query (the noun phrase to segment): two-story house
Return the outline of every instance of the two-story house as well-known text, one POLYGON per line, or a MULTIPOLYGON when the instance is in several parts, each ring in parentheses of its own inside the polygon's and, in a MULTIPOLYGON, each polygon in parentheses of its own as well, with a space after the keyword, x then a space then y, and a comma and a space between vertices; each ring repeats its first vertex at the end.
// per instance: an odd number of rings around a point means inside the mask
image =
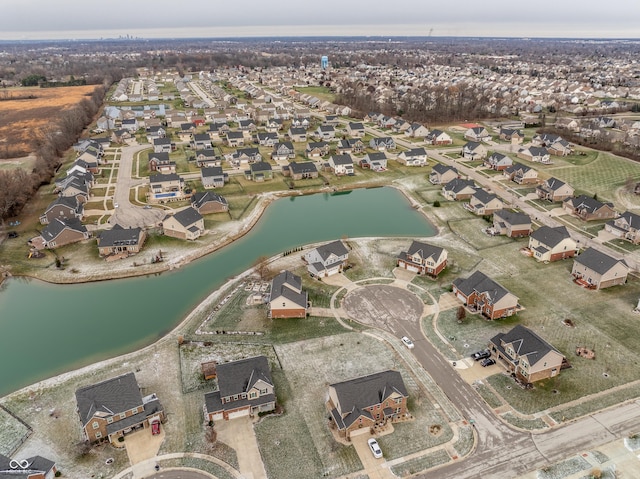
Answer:
POLYGON ((80 202, 76 197, 62 197, 58 197, 58 198, 48 205, 45 211, 39 218, 41 224, 48 224, 54 219, 59 219, 66 220, 74 218, 79 220, 83 220, 84 210, 84 203, 80 202))
POLYGON ((479 160, 486 158, 487 154, 487 149, 481 142, 470 141, 463 146, 461 153, 463 158, 474 161, 479 160))
POLYGON ((164 235, 180 239, 193 240, 197 239, 204 231, 204 219, 200 213, 194 208, 190 206, 172 215, 168 215, 163 219, 162 224, 164 235))
POLYGON ((220 195, 209 191, 205 192, 197 192, 192 195, 191 200, 191 206, 197 210, 202 215, 215 213, 219 213, 228 211, 228 203, 226 199, 220 195))
POLYGON ((427 144, 440 146, 443 145, 450 145, 453 143, 453 139, 447 133, 437 129, 433 129, 425 137, 425 141, 427 144))
POLYGON ((617 214, 613 204, 609 202, 602 202, 592 197, 584 195, 579 195, 581 196, 568 198, 563 201, 563 208, 566 212, 575 216, 585 221, 589 221, 615 218, 617 214))
POLYGON ((481 216, 490 215, 499 210, 504 209, 504 204, 496 194, 487 192, 487 191, 481 188, 477 188, 470 198, 469 203, 465 203, 464 207, 475 214, 481 216))
POLYGON ((493 225, 491 229, 493 234, 503 235, 514 238, 528 236, 532 230, 532 225, 530 217, 526 213, 517 212, 507 209, 501 209, 493 213, 493 225))
POLYGON ((497 319, 507 317, 515 314, 518 308, 518 298, 501 285, 490 278, 480 271, 476 271, 466 279, 462 278, 458 278, 453 281, 453 293, 470 309, 481 313, 490 319, 497 319))
POLYGON ((308 306, 308 297, 307 292, 302 290, 302 281, 300 277, 286 270, 275 276, 271 282, 270 296, 269 301, 269 318, 305 318, 308 306))
POLYGON ((489 341, 489 349, 498 363, 503 365, 521 381, 528 384, 544 379, 555 377, 560 373, 565 357, 555 348, 531 330, 521 325, 517 325, 507 333, 499 333, 489 341))
POLYGON ((588 248, 575 258, 571 274, 578 283, 590 288, 598 290, 625 283, 630 269, 626 262, 622 259, 618 259, 593 248, 588 248))
POLYGON ((322 278, 336 274, 341 272, 348 259, 348 255, 349 251, 342 241, 336 239, 336 241, 322 245, 307 252, 303 257, 307 265, 307 269, 312 277, 322 278))
POLYGON ((106 441, 113 442, 127 433, 149 427, 154 421, 163 422, 165 417, 163 408, 157 396, 152 394, 143 397, 134 373, 128 373, 123 375, 78 389, 75 394, 78 412, 82 426, 84 437, 91 443, 106 441))
POLYGON ((571 186, 553 177, 551 177, 536 188, 536 192, 539 199, 555 202, 563 201, 568 198, 573 196, 574 190, 571 186))
POLYGON ((565 226, 552 227, 544 225, 533 232, 530 237, 528 246, 536 260, 546 262, 551 262, 572 257, 577 254, 577 245, 576 241, 572 239, 568 230, 565 226))
POLYGON ((484 160, 484 165, 489 168, 498 171, 502 171, 504 170, 513 164, 513 160, 509 157, 503 154, 498 152, 494 152, 484 160))
POLYGON ((276 399, 274 387, 267 358, 262 356, 248 358, 216 365, 216 370, 218 385, 218 390, 205 394, 205 417, 207 421, 228 420, 245 416, 253 416, 258 413, 273 411, 276 406, 276 399))
POLYGON ((350 154, 343 154, 341 155, 332 155, 328 162, 329 166, 333 172, 337 175, 353 175, 355 172, 353 160, 350 154))
POLYGON ((442 194, 446 199, 458 201, 468 199, 474 194, 477 188, 472 180, 468 180, 459 178, 455 178, 442 186, 442 194))
POLYGON ((617 218, 605 224, 605 230, 610 233, 611 233, 617 237, 622 238, 634 244, 640 243, 640 215, 629 211, 626 211, 617 218))
POLYGON ((538 174, 537 170, 525 165, 518 163, 514 163, 508 167, 503 170, 503 175, 518 184, 534 184, 538 182, 538 174))
POLYGON ((435 185, 445 184, 459 177, 459 174, 457 169, 451 166, 440 163, 433 166, 431 171, 429 175, 429 182, 435 185))
POLYGON ((399 371, 387 370, 372 374, 332 384, 329 387, 329 398, 327 402, 327 408, 330 413, 330 427, 335 427, 338 431, 339 436, 348 439, 358 434, 365 433, 371 433, 375 424, 384 424, 398 421, 408 415, 407 401, 409 396, 399 371))
POLYGON ((141 227, 131 228, 123 228, 120 224, 115 224, 112 229, 103 231, 98 235, 97 240, 99 254, 104 257, 114 255, 120 255, 124 257, 140 252, 146 238, 146 233, 141 227))
POLYGON ((406 270, 435 277, 436 277, 446 268, 448 252, 445 249, 425 243, 413 240, 410 246, 406 251, 401 252, 397 259, 397 266, 406 270))
POLYGON ((402 152, 398 155, 397 160, 398 162, 407 166, 425 166, 427 163, 427 153, 425 149, 421 147, 417 148, 413 148, 402 152))

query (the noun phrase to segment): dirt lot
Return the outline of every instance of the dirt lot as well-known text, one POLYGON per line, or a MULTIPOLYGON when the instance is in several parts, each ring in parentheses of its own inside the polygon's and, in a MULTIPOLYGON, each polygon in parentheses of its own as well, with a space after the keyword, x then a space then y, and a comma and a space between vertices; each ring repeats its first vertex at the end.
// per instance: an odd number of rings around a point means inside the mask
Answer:
POLYGON ((91 85, 89 86, 46 88, 42 89, 37 87, 18 88, 8 91, 21 99, 0 101, 0 159, 21 157, 29 153, 34 130, 43 126, 59 115, 60 112, 73 106, 86 96, 91 94, 97 86, 91 85))

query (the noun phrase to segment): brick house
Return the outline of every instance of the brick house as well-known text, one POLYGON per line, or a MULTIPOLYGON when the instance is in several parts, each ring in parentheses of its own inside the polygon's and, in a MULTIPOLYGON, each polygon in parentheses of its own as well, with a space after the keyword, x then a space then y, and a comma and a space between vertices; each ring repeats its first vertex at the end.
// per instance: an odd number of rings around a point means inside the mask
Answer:
POLYGON ((97 238, 98 247, 100 256, 107 256, 115 254, 120 254, 131 255, 140 252, 146 238, 146 232, 141 228, 124 228, 117 224, 110 230, 102 231, 97 238))
POLYGON ((41 224, 47 224, 56 219, 68 220, 69 219, 74 219, 82 220, 84 215, 84 204, 80 202, 74 197, 58 197, 56 200, 49 204, 44 213, 39 218, 41 224))
POLYGON ((337 428, 339 436, 349 440, 353 436, 371 433, 375 425, 398 421, 408 415, 407 403, 408 393, 399 371, 388 370, 332 384, 329 387, 329 398, 327 402, 327 408, 330 412, 330 427, 337 428))
POLYGON ((271 375, 267 358, 263 355, 250 358, 218 364, 216 370, 218 385, 218 390, 205 394, 205 417, 207 421, 211 421, 223 419, 228 420, 244 416, 253 416, 257 413, 275 410, 276 400, 273 381, 271 375))
POLYGON ((130 432, 149 427, 152 422, 156 421, 163 422, 165 417, 163 408, 157 396, 153 394, 143 397, 136 379, 134 373, 129 373, 95 384, 80 388, 75 393, 78 412, 82 426, 84 437, 91 443, 106 441, 114 442, 120 437, 130 432))
POLYGON ((293 180, 297 180, 313 178, 317 178, 319 175, 316 165, 312 162, 295 162, 293 161, 286 165, 282 167, 283 176, 287 177, 291 177, 293 180))
POLYGON ((164 235, 180 239, 194 240, 201 236, 204 231, 204 219, 200 213, 194 208, 190 206, 172 215, 168 215, 163 219, 162 224, 164 235))
POLYGON ((226 199, 220 195, 209 191, 205 192, 197 192, 192 195, 191 200, 191 205, 202 215, 206 214, 219 213, 228 211, 228 203, 226 199))
POLYGON ((589 221, 615 218, 617 214, 613 204, 609 202, 605 203, 591 197, 584 195, 579 195, 581 196, 568 198, 563 201, 563 208, 566 212, 575 216, 585 221, 589 221))
POLYGON ((459 177, 457 169, 448 165, 438 163, 433 166, 431 171, 429 175, 429 179, 430 183, 436 185, 441 184, 445 184, 459 177))
POLYGON ((306 317, 308 302, 308 297, 306 292, 302 290, 302 281, 300 277, 286 270, 274 277, 271 283, 269 306, 269 317, 274 318, 302 318, 306 317))
POLYGON ((82 241, 91 237, 91 235, 83 224, 77 218, 63 219, 54 218, 51 222, 46 225, 41 232, 40 236, 31 239, 29 242, 33 247, 39 250, 44 249, 54 249, 66 245, 82 241))
POLYGON ((513 211, 508 209, 501 209, 493 213, 493 220, 492 233, 514 238, 529 236, 532 230, 531 218, 527 214, 513 211))
POLYGON ((503 365, 521 381, 528 384, 544 379, 555 377, 560 373, 565 357, 555 348, 532 331, 522 325, 518 325, 506 333, 499 333, 490 340, 488 347, 497 362, 503 365))
POLYGON ((401 252, 397 259, 397 266, 410 271, 435 277, 446 268, 448 252, 442 248, 417 241, 413 241, 407 251, 401 252))
POLYGON ((553 177, 551 177, 542 184, 537 187, 536 191, 538 198, 552 202, 556 202, 563 201, 568 198, 573 196, 574 188, 563 182, 553 177))
POLYGON ((568 230, 565 226, 551 227, 544 225, 531 233, 528 247, 532 252, 535 259, 539 261, 550 262, 573 257, 577 254, 577 242, 571 238, 568 230))
POLYGON ((459 278, 453 281, 453 293, 470 309, 476 312, 480 312, 490 319, 496 319, 514 315, 518 307, 518 298, 502 286, 490 278, 480 271, 476 271, 469 277, 465 279, 459 278))
POLYGON ((626 211, 617 218, 605 224, 605 230, 610 233, 611 233, 617 237, 622 238, 634 244, 640 243, 640 215, 634 213, 629 211, 626 211))

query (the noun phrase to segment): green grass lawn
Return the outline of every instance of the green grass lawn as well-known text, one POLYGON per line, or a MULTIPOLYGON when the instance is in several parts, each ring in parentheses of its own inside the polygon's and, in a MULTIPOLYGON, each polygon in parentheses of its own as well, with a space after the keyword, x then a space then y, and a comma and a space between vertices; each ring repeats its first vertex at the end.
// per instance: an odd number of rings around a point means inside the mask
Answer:
POLYGON ((328 101, 333 103, 335 100, 335 94, 329 88, 320 86, 310 86, 308 87, 296 87, 295 90, 301 93, 306 94, 317 97, 322 101, 328 101))

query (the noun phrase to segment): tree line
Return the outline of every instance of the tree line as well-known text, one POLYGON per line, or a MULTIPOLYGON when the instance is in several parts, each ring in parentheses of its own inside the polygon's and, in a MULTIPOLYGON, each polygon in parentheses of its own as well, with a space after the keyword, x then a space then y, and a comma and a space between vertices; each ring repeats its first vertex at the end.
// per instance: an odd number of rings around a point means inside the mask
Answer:
POLYGON ((80 136, 83 130, 92 123, 102 104, 108 85, 104 84, 95 88, 91 95, 84 98, 74 107, 62 112, 56 120, 37 130, 32 143, 32 150, 36 158, 32 171, 28 172, 21 168, 10 170, 0 170, 0 220, 3 224, 6 219, 18 215, 27 202, 32 198, 41 186, 49 184, 60 166, 65 152, 70 149, 80 136))

